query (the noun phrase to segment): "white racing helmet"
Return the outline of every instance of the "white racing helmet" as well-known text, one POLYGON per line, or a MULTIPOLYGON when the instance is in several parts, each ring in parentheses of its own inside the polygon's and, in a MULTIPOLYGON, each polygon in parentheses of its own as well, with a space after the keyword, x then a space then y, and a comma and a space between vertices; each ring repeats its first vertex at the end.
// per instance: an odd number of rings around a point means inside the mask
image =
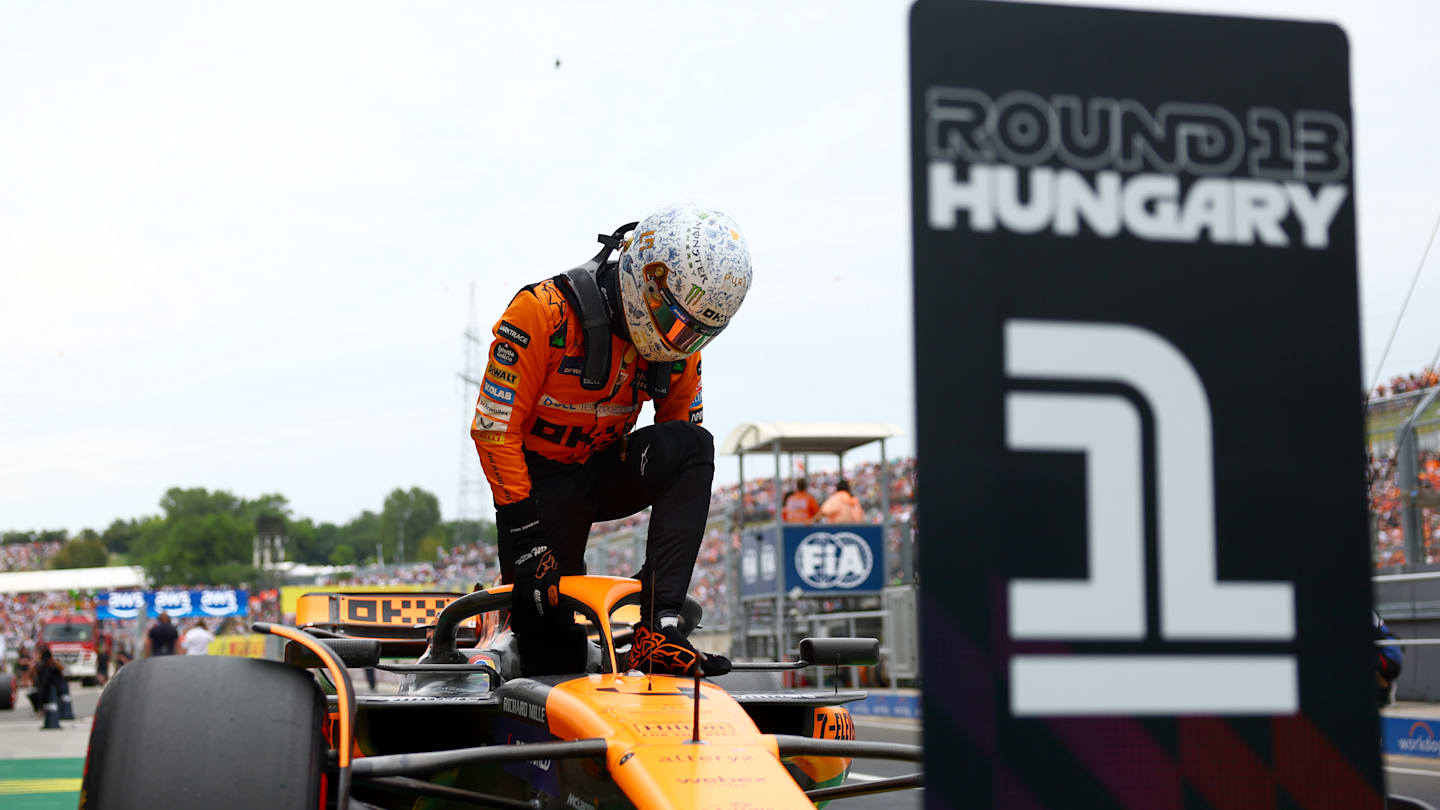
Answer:
POLYGON ((748 246, 736 223, 724 213, 689 203, 670 205, 646 217, 636 227, 619 258, 619 286, 628 332, 639 354, 651 362, 680 361, 705 346, 726 327, 739 308, 749 288, 752 274, 748 246))

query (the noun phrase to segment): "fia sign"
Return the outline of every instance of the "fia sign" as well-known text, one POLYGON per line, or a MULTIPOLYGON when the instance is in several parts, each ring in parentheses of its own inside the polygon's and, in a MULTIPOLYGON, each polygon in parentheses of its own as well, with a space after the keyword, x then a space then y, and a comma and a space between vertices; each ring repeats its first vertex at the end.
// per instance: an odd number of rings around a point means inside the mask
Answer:
POLYGON ((783 533, 787 569, 786 588, 796 587, 807 593, 848 593, 880 591, 884 583, 884 548, 880 526, 867 524, 816 526, 784 526, 783 533))

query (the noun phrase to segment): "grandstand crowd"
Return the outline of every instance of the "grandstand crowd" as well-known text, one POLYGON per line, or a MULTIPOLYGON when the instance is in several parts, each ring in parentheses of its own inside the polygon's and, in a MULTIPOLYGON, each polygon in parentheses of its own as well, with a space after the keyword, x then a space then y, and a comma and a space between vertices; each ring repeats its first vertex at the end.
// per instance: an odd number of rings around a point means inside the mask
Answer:
MULTIPOLYGON (((1405 499, 1396 479, 1396 462, 1392 456, 1372 454, 1369 458, 1368 475, 1370 490, 1370 511, 1373 524, 1374 548, 1374 564, 1377 569, 1403 565, 1407 563, 1401 513, 1405 499)), ((1425 558, 1416 562, 1428 564, 1440 562, 1440 509, 1421 507, 1419 524, 1425 558)), ((1417 475, 1419 490, 1415 493, 1440 493, 1440 452, 1422 449, 1418 454, 1417 475)))
MULTIPOLYGON (((705 607, 708 623, 724 624, 728 615, 726 545, 738 553, 741 538, 733 523, 734 509, 744 508, 744 523, 774 521, 776 496, 773 476, 717 487, 712 494, 710 512, 690 591, 705 607)), ((362 568, 351 575, 315 584, 354 587, 407 584, 432 586, 447 590, 467 590, 497 581, 499 572, 495 547, 487 542, 441 548, 435 560, 399 566, 362 568)), ((0 594, 0 628, 12 648, 36 636, 45 619, 64 612, 93 609, 93 593, 50 592, 22 594, 0 594)), ((640 568, 649 509, 628 518, 594 525, 586 560, 592 572, 630 576, 640 568)), ((913 532, 916 466, 913 457, 892 462, 888 471, 891 529, 887 538, 888 580, 896 583, 905 577, 900 568, 901 546, 913 532)), ((845 476, 863 508, 866 522, 880 523, 882 513, 880 463, 872 462, 845 469, 845 476)), ((59 541, 0 544, 0 571, 43 569, 60 547, 59 541)), ((251 592, 251 620, 283 621, 279 591, 268 589, 251 592)), ((840 480, 839 471, 821 471, 808 475, 809 490, 822 499, 833 491, 840 480)), ((797 475, 782 479, 782 495, 794 488, 797 475)))
POLYGON ((1433 386, 1440 385, 1440 371, 1427 367, 1419 372, 1406 375, 1398 375, 1392 378, 1388 386, 1384 384, 1378 385, 1372 394, 1371 399, 1380 399, 1391 396, 1422 390, 1433 386))
MULTIPOLYGON (((714 488, 710 512, 690 591, 701 602, 712 622, 724 624, 728 611, 727 547, 738 553, 741 538, 734 525, 735 509, 743 510, 743 524, 773 521, 777 497, 774 477, 759 477, 714 488)), ((447 590, 465 590, 498 581, 499 571, 495 547, 487 542, 441 548, 435 560, 404 565, 362 568, 350 575, 315 584, 347 587, 389 585, 425 585, 447 590)), ((1394 457, 1376 453, 1369 458, 1368 471, 1375 567, 1390 568, 1407 563, 1401 520, 1402 493, 1397 485, 1394 457)), ((650 510, 623 519, 594 524, 586 560, 591 571, 625 575, 639 571, 650 510)), ((890 531, 886 539, 889 583, 904 581, 902 545, 912 540, 917 528, 915 522, 916 463, 912 457, 891 462, 888 472, 890 531)), ((90 594, 54 593, 0 594, 0 627, 12 643, 34 637, 39 625, 49 616, 84 605, 90 594)), ((61 541, 43 541, 0 543, 0 571, 41 570, 60 549, 61 541)), ((881 477, 879 463, 858 464, 844 471, 853 493, 860 499, 866 522, 879 523, 882 516, 881 477)), ((1426 559, 1415 562, 1440 564, 1440 508, 1421 508, 1421 525, 1426 559)), ((1388 386, 1377 387, 1376 396, 1402 394, 1440 384, 1440 376, 1431 368, 1420 373, 1395 377, 1388 386)), ((1426 450, 1420 452, 1418 477, 1421 489, 1440 493, 1440 451, 1426 450)), ((282 621, 278 590, 251 591, 253 617, 282 621)), ((838 469, 808 474, 809 491, 823 500, 840 481, 838 469)), ((781 495, 793 490, 798 476, 792 475, 781 481, 781 495)))
POLYGON ((52 557, 58 553, 63 544, 61 541, 43 541, 39 542, 15 542, 0 544, 0 572, 36 570, 47 568, 52 557))

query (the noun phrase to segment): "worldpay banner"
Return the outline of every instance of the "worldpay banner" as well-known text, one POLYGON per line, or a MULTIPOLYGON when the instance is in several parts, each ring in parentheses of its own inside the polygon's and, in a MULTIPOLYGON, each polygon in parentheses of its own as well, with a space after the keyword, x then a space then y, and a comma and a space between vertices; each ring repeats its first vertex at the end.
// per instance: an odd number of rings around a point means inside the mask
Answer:
POLYGON ((933 585, 922 590, 927 805, 986 808, 1379 808, 1381 804, 1363 478, 1352 142, 1347 42, 1332 25, 1045 6, 920 1, 911 15, 911 127, 919 481, 946 505, 925 514, 924 572, 933 585), (1299 404, 1287 381, 1304 381, 1299 404))

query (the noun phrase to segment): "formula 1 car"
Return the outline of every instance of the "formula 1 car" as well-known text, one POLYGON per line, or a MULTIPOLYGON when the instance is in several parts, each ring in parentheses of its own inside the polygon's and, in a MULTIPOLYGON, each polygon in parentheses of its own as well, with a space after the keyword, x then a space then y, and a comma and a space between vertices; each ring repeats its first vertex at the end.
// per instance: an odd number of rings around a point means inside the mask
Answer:
MULTIPOLYGON (((632 579, 574 575, 561 580, 561 594, 589 631, 587 671, 569 675, 522 677, 513 636, 499 621, 510 602, 509 585, 465 594, 383 593, 314 593, 301 597, 295 627, 260 623, 254 629, 286 639, 284 661, 188 656, 151 658, 128 665, 109 684, 94 718, 79 808, 396 808, 639 808, 643 810, 811 808, 834 799, 919 786, 921 774, 845 785, 852 757, 921 761, 919 746, 857 741, 846 703, 863 698, 864 692, 741 690, 736 681, 763 671, 873 664, 879 653, 876 639, 804 639, 796 662, 736 662, 736 672, 715 680, 622 671, 631 632, 617 617, 638 605, 640 583, 632 579), (396 694, 356 695, 348 669, 373 667, 401 675, 396 694), (419 653, 416 664, 384 664, 381 660, 419 653)), ((689 601, 681 629, 690 633, 700 622, 699 604, 689 601)))

